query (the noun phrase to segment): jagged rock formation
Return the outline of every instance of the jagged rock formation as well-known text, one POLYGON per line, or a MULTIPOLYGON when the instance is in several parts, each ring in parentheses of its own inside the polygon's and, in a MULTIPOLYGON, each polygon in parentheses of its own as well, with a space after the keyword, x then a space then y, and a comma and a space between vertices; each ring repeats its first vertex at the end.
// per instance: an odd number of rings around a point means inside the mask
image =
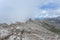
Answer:
POLYGON ((30 19, 30 20, 27 21, 26 23, 23 23, 22 24, 18 22, 18 23, 12 24, 7 27, 3 27, 3 28, 0 26, 0 30, 3 30, 3 31, 0 31, 0 40, 60 40, 60 38, 58 34, 56 34, 48 30, 42 26, 41 26, 41 23, 38 23, 38 21, 34 21, 30 19), (3 33, 4 35, 2 35, 3 33), (4 34, 4 33, 6 33, 4 34), (6 34, 6 36, 5 35, 6 34), (8 37, 6 38, 6 37, 8 37), (2 36, 1 35, 2 35, 2 36), (3 37, 2 36, 3 36, 3 37))
POLYGON ((0 28, 0 40, 6 39, 6 38, 12 34, 12 30, 11 32, 10 28, 5 27, 1 25, 0 28))

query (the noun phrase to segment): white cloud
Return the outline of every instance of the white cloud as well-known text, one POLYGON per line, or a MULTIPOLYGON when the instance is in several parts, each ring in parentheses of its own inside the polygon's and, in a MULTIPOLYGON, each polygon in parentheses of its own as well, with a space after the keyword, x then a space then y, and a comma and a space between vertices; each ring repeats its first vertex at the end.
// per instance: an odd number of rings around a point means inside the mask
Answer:
POLYGON ((42 10, 41 14, 42 13, 43 14, 47 14, 49 12, 46 10, 42 10))
POLYGON ((55 9, 57 10, 43 10, 38 7, 42 7, 40 6, 50 3, 55 3, 59 5, 60 5, 60 1, 56 0, 0 0, 0 19, 1 17, 0 21, 3 22, 10 22, 14 21, 12 22, 19 21, 24 21, 29 18, 34 18, 36 16, 41 16, 39 17, 45 16, 45 17, 54 15, 55 13, 56 15, 58 11, 59 13, 58 14, 60 14, 59 10, 55 9))
POLYGON ((0 0, 1 1, 2 1, 0 5, 0 19, 1 17, 0 21, 3 22, 9 22, 14 21, 12 22, 19 21, 24 21, 29 18, 32 17, 33 17, 34 13, 36 9, 35 9, 38 4, 38 0, 2 0, 4 1, 0 0))

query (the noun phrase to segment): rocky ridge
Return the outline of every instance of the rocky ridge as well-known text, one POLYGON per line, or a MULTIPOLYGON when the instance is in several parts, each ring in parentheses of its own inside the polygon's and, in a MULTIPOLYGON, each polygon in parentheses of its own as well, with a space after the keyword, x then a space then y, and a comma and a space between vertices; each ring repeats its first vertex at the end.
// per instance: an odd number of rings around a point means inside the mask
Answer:
POLYGON ((41 26, 42 25, 41 22, 39 26, 38 23, 38 21, 34 21, 30 19, 31 20, 26 21, 28 22, 23 23, 19 22, 13 23, 9 25, 5 24, 1 24, 0 27, 0 40, 60 40, 60 36, 59 35, 54 33, 55 32, 52 32, 41 26), (3 25, 4 25, 4 26, 3 27, 3 25))

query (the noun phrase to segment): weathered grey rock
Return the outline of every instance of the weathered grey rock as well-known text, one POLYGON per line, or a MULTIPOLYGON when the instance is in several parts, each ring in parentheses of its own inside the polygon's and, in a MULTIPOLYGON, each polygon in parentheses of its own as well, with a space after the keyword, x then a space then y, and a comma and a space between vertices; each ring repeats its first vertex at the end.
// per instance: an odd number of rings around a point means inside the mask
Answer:
POLYGON ((0 27, 0 39, 4 39, 12 34, 11 30, 9 28, 5 28, 1 26, 0 27))
POLYGON ((4 39, 4 40, 60 40, 60 36, 58 34, 56 34, 46 29, 46 28, 42 27, 41 25, 37 25, 37 23, 35 22, 34 21, 32 22, 32 21, 28 21, 27 23, 22 24, 18 25, 19 23, 17 25, 13 24, 13 26, 10 25, 10 27, 6 27, 5 29, 4 27, 0 27, 0 39, 4 39), (5 38, 8 37, 7 39, 4 39, 5 38), (13 35, 12 35, 12 32, 13 32, 13 35), (9 37, 8 36, 9 36, 9 37))

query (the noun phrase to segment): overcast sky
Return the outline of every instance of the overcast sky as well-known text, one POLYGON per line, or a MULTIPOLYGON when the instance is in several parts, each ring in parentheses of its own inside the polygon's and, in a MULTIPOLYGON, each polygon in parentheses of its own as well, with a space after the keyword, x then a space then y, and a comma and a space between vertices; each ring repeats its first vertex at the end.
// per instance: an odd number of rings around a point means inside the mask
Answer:
POLYGON ((23 21, 24 21, 30 18, 35 18, 48 17, 55 17, 60 15, 60 0, 0 0, 0 22, 8 22, 6 23, 10 22, 23 21))

